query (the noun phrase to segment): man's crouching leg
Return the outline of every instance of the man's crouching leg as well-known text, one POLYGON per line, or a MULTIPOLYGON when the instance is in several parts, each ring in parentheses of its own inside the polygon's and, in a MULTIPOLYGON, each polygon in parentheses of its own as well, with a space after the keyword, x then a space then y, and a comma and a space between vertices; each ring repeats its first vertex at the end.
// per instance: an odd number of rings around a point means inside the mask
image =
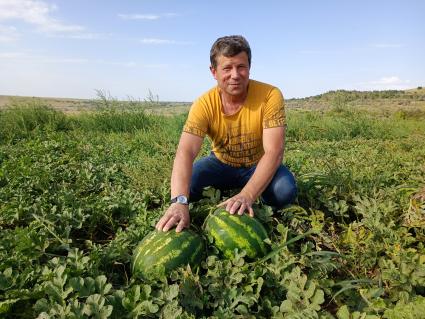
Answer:
POLYGON ((297 194, 297 190, 296 183, 294 176, 284 165, 281 165, 276 172, 273 178, 270 183, 266 189, 262 194, 262 199, 266 205, 272 206, 274 210, 280 209, 292 203, 295 199, 297 194))
POLYGON ((201 195, 205 187, 211 186, 217 189, 230 189, 236 187, 235 183, 238 179, 236 175, 237 169, 234 168, 219 161, 212 152, 210 155, 202 158, 195 162, 193 165, 190 190, 190 200, 191 202, 200 200, 203 196, 201 195))

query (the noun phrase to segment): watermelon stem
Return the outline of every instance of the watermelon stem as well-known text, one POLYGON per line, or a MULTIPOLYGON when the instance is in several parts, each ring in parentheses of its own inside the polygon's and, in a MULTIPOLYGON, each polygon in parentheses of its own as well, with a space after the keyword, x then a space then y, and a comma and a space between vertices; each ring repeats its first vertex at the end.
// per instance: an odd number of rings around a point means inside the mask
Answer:
POLYGON ((209 207, 209 212, 202 225, 201 228, 204 229, 206 228, 206 224, 211 215, 213 215, 217 209, 217 207, 211 207, 210 209, 209 207))

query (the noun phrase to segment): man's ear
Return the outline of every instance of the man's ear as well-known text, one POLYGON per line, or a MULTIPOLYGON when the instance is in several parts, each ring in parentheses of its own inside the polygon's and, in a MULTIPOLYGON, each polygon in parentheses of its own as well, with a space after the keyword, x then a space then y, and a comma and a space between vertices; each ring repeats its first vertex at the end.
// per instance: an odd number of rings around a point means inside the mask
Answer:
POLYGON ((210 71, 212 74, 215 80, 216 79, 217 81, 216 73, 217 73, 216 69, 212 66, 210 66, 210 71))

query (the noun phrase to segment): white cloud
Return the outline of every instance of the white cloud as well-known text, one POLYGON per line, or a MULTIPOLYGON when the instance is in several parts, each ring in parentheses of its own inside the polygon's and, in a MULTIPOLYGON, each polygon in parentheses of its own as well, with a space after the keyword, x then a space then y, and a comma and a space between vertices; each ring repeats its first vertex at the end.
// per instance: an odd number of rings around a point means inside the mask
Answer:
POLYGON ((373 90, 402 90, 410 88, 413 86, 410 80, 403 80, 398 77, 399 76, 391 76, 382 77, 379 79, 366 82, 359 83, 359 85, 360 89, 373 90))
POLYGON ((13 42, 17 40, 20 36, 19 32, 17 31, 16 27, 12 26, 8 26, 0 25, 0 43, 9 42, 13 42))
POLYGON ((50 14, 58 8, 54 5, 50 5, 43 1, 31 0, 0 0, 0 21, 11 20, 19 20, 37 26, 39 31, 50 33, 84 31, 84 26, 66 24, 52 17, 50 14))
MULTIPOLYGON (((395 85, 400 84, 407 81, 403 81, 396 76, 391 76, 387 77, 383 77, 377 81, 372 81, 371 83, 377 84, 380 85, 395 85)), ((407 82, 409 82, 408 80, 407 82)))
POLYGON ((145 38, 140 40, 140 42, 144 44, 173 44, 176 42, 172 40, 163 39, 153 38, 145 38))
POLYGON ((118 17, 125 20, 157 20, 164 17, 173 17, 179 15, 175 13, 166 13, 164 14, 118 14, 118 17))
POLYGON ((149 14, 118 14, 119 17, 125 20, 156 20, 160 18, 160 16, 159 15, 149 14))

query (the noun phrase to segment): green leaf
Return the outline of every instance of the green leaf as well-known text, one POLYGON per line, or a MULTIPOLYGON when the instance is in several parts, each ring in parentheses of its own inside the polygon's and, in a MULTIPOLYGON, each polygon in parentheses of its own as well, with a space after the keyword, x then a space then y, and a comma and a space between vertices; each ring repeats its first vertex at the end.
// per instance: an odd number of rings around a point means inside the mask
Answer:
POLYGON ((112 313, 113 307, 110 305, 105 305, 105 298, 99 294, 95 294, 90 296, 89 296, 86 301, 86 306, 85 304, 84 312, 86 315, 96 317, 94 318, 104 319, 108 318, 112 313))
POLYGON ((293 311, 293 309, 292 304, 290 300, 285 300, 281 303, 280 307, 280 311, 283 313, 292 313, 293 311))
POLYGON ((347 305, 342 305, 344 306, 340 307, 336 314, 338 319, 351 319, 350 317, 350 313, 347 305))
POLYGON ((112 285, 108 283, 107 284, 107 280, 106 276, 102 275, 97 277, 96 276, 95 283, 96 291, 102 295, 104 295, 108 294, 112 287, 112 285))
POLYGON ((94 279, 90 277, 83 278, 79 277, 75 277, 70 279, 70 284, 73 289, 77 292, 78 296, 83 297, 87 297, 95 293, 96 291, 96 283, 94 279))
POLYGON ((14 304, 21 299, 9 299, 7 300, 0 301, 0 314, 8 313, 11 309, 13 305, 14 304))
POLYGON ((168 286, 165 293, 165 299, 170 302, 178 296, 179 292, 179 285, 175 284, 168 286))
POLYGON ((179 305, 177 300, 174 300, 174 301, 167 303, 162 309, 160 314, 160 318, 168 319, 172 319, 179 318, 183 311, 181 307, 179 305))
POLYGON ((4 270, 3 273, 0 273, 0 290, 6 290, 10 288, 12 286, 14 281, 12 277, 12 268, 9 267, 4 270))

